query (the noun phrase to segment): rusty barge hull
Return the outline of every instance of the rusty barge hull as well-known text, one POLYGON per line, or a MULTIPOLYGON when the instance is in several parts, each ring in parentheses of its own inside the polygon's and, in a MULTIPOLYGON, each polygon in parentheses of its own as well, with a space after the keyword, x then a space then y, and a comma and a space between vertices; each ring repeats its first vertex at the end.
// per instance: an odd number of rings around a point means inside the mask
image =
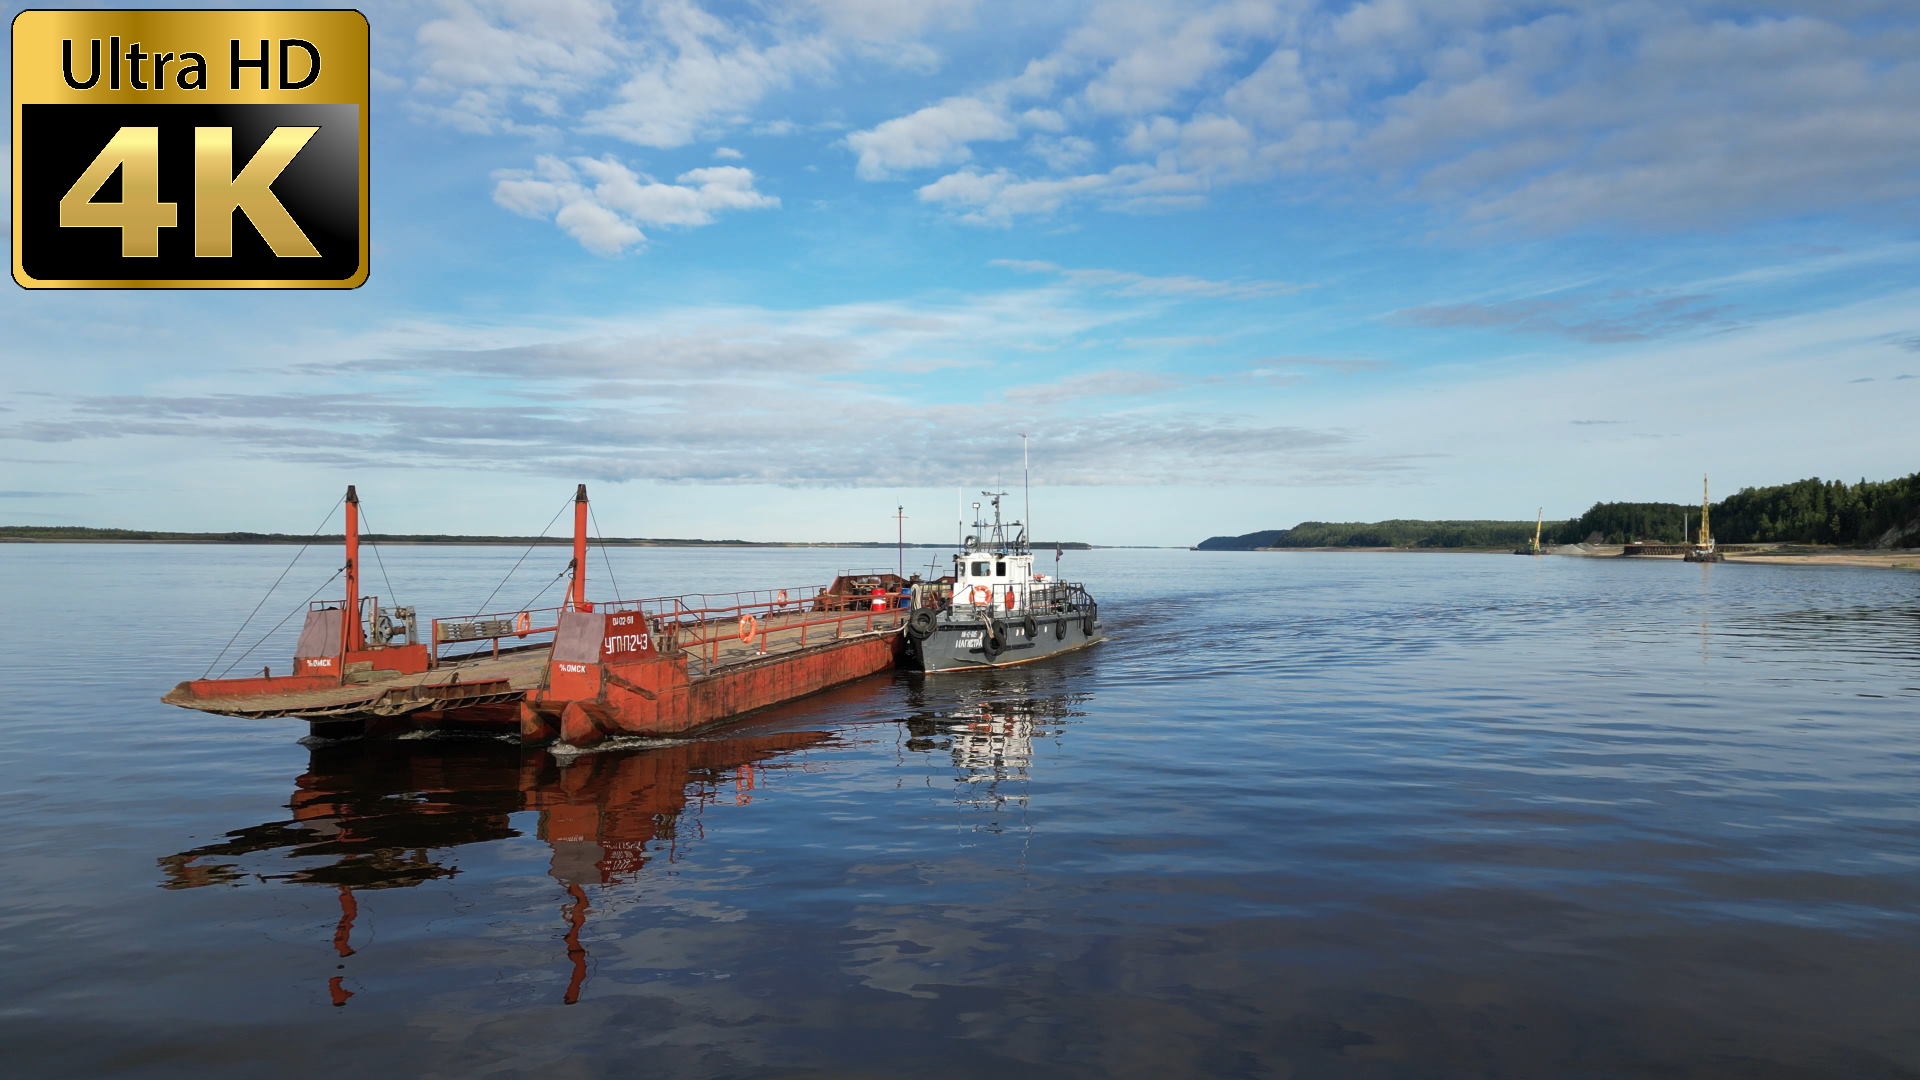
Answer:
POLYGON ((519 708, 519 733, 525 741, 558 740, 582 748, 618 735, 679 735, 895 668, 900 660, 904 611, 890 609, 864 612, 774 611, 762 618, 747 611, 737 619, 710 619, 687 623, 662 622, 641 611, 576 612, 562 616, 546 681, 526 694, 519 708))

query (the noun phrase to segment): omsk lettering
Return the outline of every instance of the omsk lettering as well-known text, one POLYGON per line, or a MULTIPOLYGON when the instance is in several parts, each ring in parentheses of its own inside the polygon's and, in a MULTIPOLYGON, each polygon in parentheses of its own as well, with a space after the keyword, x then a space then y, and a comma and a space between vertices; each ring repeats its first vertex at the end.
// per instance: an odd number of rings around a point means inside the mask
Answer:
POLYGON ((563 673, 584 674, 587 670, 587 666, 583 664, 575 664, 562 662, 556 664, 557 668, 563 673))
POLYGON ((607 654, 646 651, 650 648, 650 641, 648 635, 642 634, 608 636, 603 643, 604 650, 607 654))
MULTIPOLYGON (((201 52, 146 52, 136 40, 122 49, 121 38, 113 35, 107 42, 104 70, 108 90, 119 90, 124 83, 134 90, 166 89, 171 76, 173 89, 206 90, 207 59, 201 52)), ((296 37, 278 40, 278 90, 297 90, 312 85, 321 71, 321 53, 311 42, 296 37)), ((62 74, 68 86, 78 90, 92 89, 100 82, 103 73, 102 42, 94 37, 83 49, 85 61, 79 61, 73 39, 62 39, 62 74), (84 80, 78 76, 81 65, 87 70, 84 80)), ((229 40, 230 90, 241 90, 243 69, 258 69, 259 89, 271 89, 272 43, 262 38, 256 47, 237 40, 229 40), (257 48, 258 58, 247 55, 257 48)))
POLYGON ((332 667, 334 663, 334 658, 309 658, 304 661, 308 666, 315 667, 332 667))

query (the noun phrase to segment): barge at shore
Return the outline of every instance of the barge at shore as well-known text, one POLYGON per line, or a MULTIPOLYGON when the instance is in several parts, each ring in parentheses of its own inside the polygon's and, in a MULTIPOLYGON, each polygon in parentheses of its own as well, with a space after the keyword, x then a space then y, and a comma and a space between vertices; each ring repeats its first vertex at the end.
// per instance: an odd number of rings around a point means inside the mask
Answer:
POLYGON ((890 669, 899 661, 910 595, 895 575, 841 576, 830 585, 594 602, 586 598, 587 494, 581 484, 574 498, 573 560, 567 597, 561 606, 434 620, 422 643, 412 608, 381 608, 379 598, 359 596, 358 497, 350 486, 345 497, 345 593, 342 600, 310 603, 289 674, 188 680, 162 698, 169 704, 227 716, 303 718, 323 737, 390 734, 441 728, 497 730, 533 743, 557 739, 584 748, 616 735, 672 736, 890 669), (478 646, 456 657, 448 649, 478 646))

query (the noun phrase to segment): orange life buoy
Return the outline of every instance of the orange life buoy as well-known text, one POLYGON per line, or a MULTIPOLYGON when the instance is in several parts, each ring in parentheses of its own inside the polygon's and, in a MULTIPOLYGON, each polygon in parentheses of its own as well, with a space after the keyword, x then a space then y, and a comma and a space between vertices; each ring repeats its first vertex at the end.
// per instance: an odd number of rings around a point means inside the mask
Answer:
POLYGON ((982 585, 973 586, 970 595, 970 602, 976 605, 987 605, 992 603, 992 589, 982 585))
POLYGON ((745 614, 740 617, 738 635, 741 642, 750 642, 756 632, 758 624, 754 616, 750 614, 745 614))
POLYGON ((776 602, 780 604, 784 604, 788 602, 788 591, 781 589, 776 592, 775 597, 776 602))
POLYGON ((529 613, 524 611, 517 614, 514 620, 514 628, 517 635, 523 637, 529 633, 532 625, 529 613))

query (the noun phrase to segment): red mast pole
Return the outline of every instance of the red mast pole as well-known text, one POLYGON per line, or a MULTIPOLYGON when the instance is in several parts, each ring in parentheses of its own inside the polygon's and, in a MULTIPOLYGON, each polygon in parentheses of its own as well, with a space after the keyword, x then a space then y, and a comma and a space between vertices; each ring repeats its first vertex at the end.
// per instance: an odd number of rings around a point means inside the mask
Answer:
POLYGON ((573 609, 579 611, 592 611, 591 604, 586 600, 585 587, 585 576, 588 512, 588 500, 586 487, 583 483, 578 485, 575 500, 573 550, 573 577, 570 600, 573 609))
POLYGON ((357 493, 354 485, 349 485, 345 497, 345 593, 343 611, 342 654, 361 650, 362 644, 359 618, 358 569, 359 526, 357 493))

